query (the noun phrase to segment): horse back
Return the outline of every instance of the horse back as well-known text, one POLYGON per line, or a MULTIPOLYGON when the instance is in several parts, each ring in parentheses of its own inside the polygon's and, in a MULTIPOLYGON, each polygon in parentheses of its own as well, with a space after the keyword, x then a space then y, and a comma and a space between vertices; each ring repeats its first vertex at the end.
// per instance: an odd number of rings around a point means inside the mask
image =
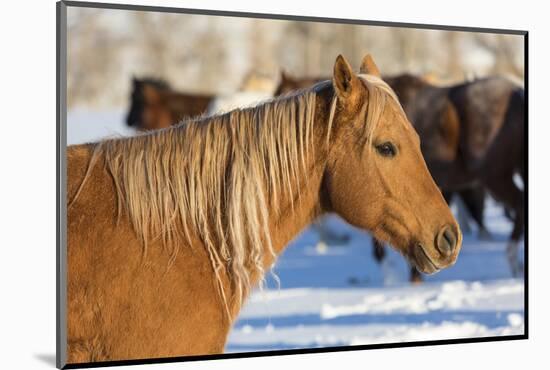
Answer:
POLYGON ((509 141, 507 134, 509 130, 507 121, 513 120, 517 118, 508 118, 511 104, 517 87, 505 78, 493 77, 466 83, 455 87, 449 90, 449 97, 455 106, 461 121, 461 135, 460 150, 467 168, 474 169, 480 168, 486 160, 493 147, 500 146, 504 147, 502 140, 509 141))

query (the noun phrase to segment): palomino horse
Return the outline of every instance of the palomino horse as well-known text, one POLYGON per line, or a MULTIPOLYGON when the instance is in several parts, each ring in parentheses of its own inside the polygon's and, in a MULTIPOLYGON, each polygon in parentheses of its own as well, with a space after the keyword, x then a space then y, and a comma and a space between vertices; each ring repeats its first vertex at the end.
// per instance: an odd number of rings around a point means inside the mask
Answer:
POLYGON ((204 113, 215 97, 211 95, 200 95, 176 92, 171 89, 168 83, 162 80, 148 78, 144 79, 138 79, 134 78, 132 82, 131 105, 126 120, 126 124, 139 130, 152 130, 162 128, 166 128, 179 122, 185 118, 198 116, 204 113))
MULTIPOLYGON (((408 121, 392 89, 375 74, 356 75, 343 57, 337 56, 333 78, 293 95, 275 99, 258 106, 217 116, 197 118, 167 129, 153 131, 134 137, 68 147, 68 359, 68 363, 222 353, 230 329, 252 287, 259 283, 289 242, 318 216, 326 212, 335 212, 351 224, 369 231, 381 240, 388 241, 423 272, 433 273, 454 263, 460 250, 462 236, 459 227, 429 172, 421 154, 418 136, 408 121)), ((378 70, 368 56, 365 72, 378 70)))
POLYGON ((445 194, 457 191, 461 194, 470 191, 472 200, 477 195, 480 200, 479 191, 488 190, 494 198, 503 204, 507 210, 512 210, 514 224, 507 249, 507 253, 512 273, 515 277, 522 273, 522 267, 517 258, 518 243, 524 231, 524 192, 514 183, 514 174, 524 175, 524 93, 522 88, 504 78, 495 77, 482 79, 449 87, 436 87, 415 76, 404 75, 385 79, 397 94, 407 115, 422 139, 422 151, 432 175, 445 194))

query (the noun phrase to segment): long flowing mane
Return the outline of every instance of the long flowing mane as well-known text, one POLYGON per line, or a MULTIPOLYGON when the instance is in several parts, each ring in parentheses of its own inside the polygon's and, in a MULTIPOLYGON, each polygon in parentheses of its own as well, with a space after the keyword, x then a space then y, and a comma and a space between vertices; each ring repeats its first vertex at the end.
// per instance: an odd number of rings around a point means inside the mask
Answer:
MULTIPOLYGON (((305 172, 308 159, 315 152, 313 147, 316 95, 319 88, 331 83, 327 80, 311 88, 246 109, 240 109, 221 115, 190 120, 173 127, 123 139, 106 140, 96 144, 86 176, 69 207, 74 203, 94 165, 103 161, 115 184, 118 202, 118 213, 126 212, 146 251, 148 242, 161 239, 169 246, 173 262, 178 250, 176 241, 189 239, 191 235, 199 236, 207 251, 227 311, 230 303, 240 303, 251 288, 252 272, 263 278, 266 253, 275 258, 268 221, 270 213, 281 215, 280 198, 305 184, 299 184, 300 174, 305 172), (221 273, 226 273, 232 288, 232 294, 229 301, 221 280, 221 273)), ((386 83, 373 76, 359 75, 369 92, 369 97, 365 135, 370 137, 381 115, 387 96, 397 101, 396 96, 386 83)), ((333 97, 327 127, 327 145, 328 143, 337 100, 333 97)))

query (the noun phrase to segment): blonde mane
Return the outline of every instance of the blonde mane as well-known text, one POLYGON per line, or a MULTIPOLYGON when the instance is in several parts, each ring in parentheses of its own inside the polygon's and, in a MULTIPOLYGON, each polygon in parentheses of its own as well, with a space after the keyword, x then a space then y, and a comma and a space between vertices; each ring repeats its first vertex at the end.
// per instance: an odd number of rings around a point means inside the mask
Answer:
MULTIPOLYGON (((236 110, 222 115, 191 120, 170 128, 128 138, 102 141, 95 146, 87 174, 71 204, 77 197, 93 166, 102 158, 114 181, 117 194, 119 216, 124 210, 142 242, 146 254, 148 242, 160 239, 170 247, 171 261, 175 260, 178 249, 176 240, 187 240, 191 246, 190 235, 196 234, 204 244, 217 280, 218 289, 229 317, 230 304, 241 304, 251 287, 253 274, 257 274, 263 284, 264 270, 264 258, 268 255, 275 260, 268 221, 269 212, 280 215, 282 194, 295 194, 294 190, 304 186, 298 182, 313 152, 314 122, 317 90, 323 82, 309 89, 247 109, 236 110), (228 277, 233 293, 229 301, 221 279, 223 272, 228 277)), ((369 138, 376 127, 388 94, 397 101, 395 94, 381 79, 366 75, 359 75, 369 91, 368 113, 365 128, 369 138)), ((329 140, 337 99, 333 97, 327 129, 327 145, 329 140)))

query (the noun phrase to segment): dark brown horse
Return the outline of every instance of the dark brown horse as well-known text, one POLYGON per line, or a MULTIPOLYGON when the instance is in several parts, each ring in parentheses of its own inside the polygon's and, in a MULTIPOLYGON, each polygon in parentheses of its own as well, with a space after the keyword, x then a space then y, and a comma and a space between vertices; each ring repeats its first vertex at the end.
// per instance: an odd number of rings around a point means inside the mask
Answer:
POLYGON ((335 62, 333 78, 300 93, 218 116, 198 118, 167 129, 154 131, 139 136, 69 147, 67 151, 68 200, 67 223, 67 350, 69 363, 223 353, 228 333, 252 287, 258 284, 290 241, 317 217, 326 212, 335 212, 351 224, 369 231, 377 238, 387 241, 424 272, 432 273, 455 263, 463 235, 423 160, 418 136, 389 86, 379 78, 373 61, 368 57, 362 75, 355 74, 345 59, 339 55, 335 62))
POLYGON ((449 200, 453 192, 458 192, 462 195, 466 192, 470 192, 470 199, 475 199, 483 189, 487 189, 495 199, 503 204, 512 214, 514 224, 507 250, 508 257, 513 276, 522 274, 522 267, 517 258, 517 246, 524 229, 524 193, 515 183, 513 179, 515 174, 524 177, 524 112, 525 106, 523 89, 506 79, 498 77, 486 78, 449 87, 437 87, 429 84, 422 79, 411 75, 403 75, 385 79, 398 95, 406 113, 422 139, 422 151, 434 178, 449 200))
POLYGON ((214 98, 214 95, 202 95, 177 92, 171 89, 169 84, 163 80, 147 78, 143 79, 138 79, 134 78, 132 82, 131 105, 127 117, 126 122, 129 126, 134 127, 139 130, 151 130, 169 127, 178 123, 185 118, 198 116, 204 114, 214 98))

